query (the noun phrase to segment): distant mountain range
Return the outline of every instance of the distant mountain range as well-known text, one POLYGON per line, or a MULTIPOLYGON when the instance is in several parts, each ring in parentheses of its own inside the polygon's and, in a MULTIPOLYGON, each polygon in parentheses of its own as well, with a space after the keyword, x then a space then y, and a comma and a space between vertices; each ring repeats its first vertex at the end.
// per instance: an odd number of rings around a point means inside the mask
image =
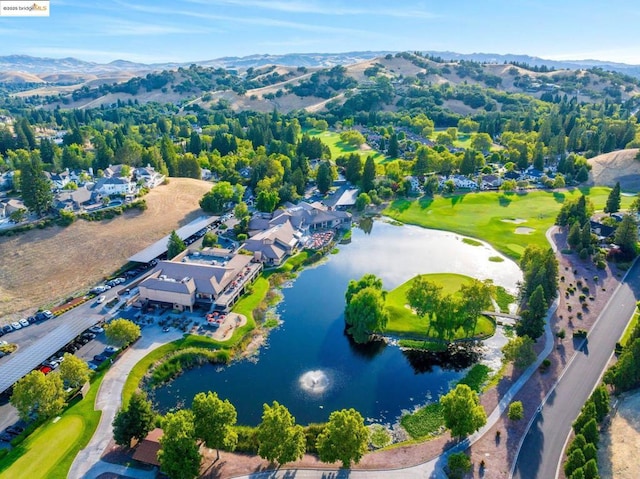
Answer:
MULTIPOLYGON (((390 51, 368 51, 364 52, 328 53, 295 53, 279 55, 258 54, 244 57, 225 57, 209 60, 179 63, 162 63, 148 64, 119 60, 104 64, 85 61, 70 57, 60 59, 36 57, 21 55, 0 56, 0 72, 16 71, 35 74, 54 73, 84 73, 133 72, 154 71, 184 67, 194 64, 210 67, 219 67, 227 69, 257 67, 273 64, 288 66, 319 67, 326 67, 351 64, 390 54, 397 53, 390 51)), ((539 66, 543 65, 557 69, 583 69, 597 67, 626 74, 640 78, 640 65, 633 65, 595 60, 555 61, 527 55, 481 53, 463 54, 445 51, 426 51, 430 55, 448 60, 469 60, 494 63, 516 62, 539 66)))

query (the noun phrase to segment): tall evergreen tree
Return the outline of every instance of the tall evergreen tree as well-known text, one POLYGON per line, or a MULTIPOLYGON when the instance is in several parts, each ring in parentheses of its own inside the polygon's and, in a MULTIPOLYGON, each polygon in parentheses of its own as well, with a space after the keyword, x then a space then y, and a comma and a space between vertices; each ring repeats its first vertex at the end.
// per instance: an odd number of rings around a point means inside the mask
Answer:
POLYGON ((604 210, 604 212, 610 214, 618 212, 620 208, 621 200, 621 193, 620 184, 618 181, 609 194, 604 210))
POLYGON ((373 189, 375 185, 374 184, 376 173, 376 166, 372 155, 366 159, 362 175, 362 190, 367 193, 373 189))
POLYGON ((38 156, 32 154, 28 157, 23 158, 20 165, 21 178, 20 182, 23 201, 29 210, 41 217, 50 209, 53 201, 53 195, 51 191, 50 183, 43 171, 41 161, 38 156))
POLYGON ((170 260, 186 249, 186 245, 184 242, 177 234, 174 229, 171 233, 168 242, 167 256, 170 260))
POLYGON ((396 134, 395 132, 390 135, 389 142, 387 151, 387 155, 391 158, 397 158, 398 156, 399 151, 398 144, 398 139, 396 134))

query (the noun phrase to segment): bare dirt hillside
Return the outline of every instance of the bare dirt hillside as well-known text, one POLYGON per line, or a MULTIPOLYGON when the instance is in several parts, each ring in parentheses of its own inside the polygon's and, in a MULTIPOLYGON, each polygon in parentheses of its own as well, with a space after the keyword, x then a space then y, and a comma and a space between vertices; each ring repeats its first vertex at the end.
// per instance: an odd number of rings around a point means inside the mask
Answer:
POLYGON ((78 291, 101 280, 127 262, 128 257, 203 214, 198 203, 203 194, 210 190, 212 183, 184 178, 171 178, 170 183, 156 188, 145 197, 148 207, 145 212, 131 211, 110 221, 96 222, 78 221, 66 228, 55 227, 32 231, 17 236, 0 238, 0 256, 2 263, 0 270, 0 322, 6 322, 10 314, 51 304, 55 300, 65 298, 78 291))
POLYGON ((598 462, 601 478, 630 479, 638 479, 638 463, 637 456, 640 449, 640 391, 636 393, 621 399, 616 415, 612 419, 610 426, 601 436, 598 462))
POLYGON ((592 167, 589 177, 589 184, 593 185, 613 187, 618 180, 623 191, 631 191, 635 192, 640 191, 640 161, 635 159, 639 149, 626 149, 599 155, 588 160, 592 167))

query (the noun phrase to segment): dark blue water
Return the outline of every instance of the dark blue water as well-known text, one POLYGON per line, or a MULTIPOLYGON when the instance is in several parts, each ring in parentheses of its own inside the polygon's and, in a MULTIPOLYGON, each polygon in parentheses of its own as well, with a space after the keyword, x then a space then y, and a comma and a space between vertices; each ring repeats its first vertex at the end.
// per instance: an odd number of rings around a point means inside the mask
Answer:
POLYGON ((325 421, 333 410, 354 407, 365 417, 378 422, 394 422, 403 410, 411 409, 447 391, 450 383, 463 375, 463 371, 445 370, 420 354, 406 355, 397 346, 377 344, 364 347, 353 344, 344 332, 344 294, 349 280, 359 278, 369 271, 383 277, 385 289, 391 289, 419 273, 431 272, 427 266, 435 255, 431 248, 413 248, 407 243, 424 241, 431 232, 419 228, 399 227, 376 222, 370 235, 354 228, 351 244, 342 246, 339 254, 330 256, 327 262, 302 272, 291 287, 283 289, 284 297, 278 308, 283 324, 269 334, 267 346, 260 351, 258 362, 241 361, 224 368, 208 365, 186 372, 170 384, 155 391, 154 400, 161 411, 180 405, 189 406, 195 393, 211 390, 233 403, 237 410, 239 424, 256 425, 261 421, 262 405, 276 400, 288 408, 300 424, 325 421), (300 386, 300 376, 311 370, 323 372, 317 384, 311 384, 312 388, 323 385, 326 377, 328 384, 323 392, 311 392, 300 386))

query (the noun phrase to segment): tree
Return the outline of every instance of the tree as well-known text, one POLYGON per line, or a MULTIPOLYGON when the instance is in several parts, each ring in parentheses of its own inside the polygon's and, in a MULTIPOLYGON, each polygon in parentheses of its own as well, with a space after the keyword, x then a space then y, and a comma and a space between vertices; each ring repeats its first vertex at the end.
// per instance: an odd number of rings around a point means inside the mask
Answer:
POLYGON ((620 208, 621 200, 621 191, 620 184, 621 183, 617 182, 613 189, 609 193, 605 207, 603 212, 610 214, 618 212, 620 208))
POLYGON ((397 135, 394 133, 390 135, 387 152, 387 156, 391 158, 398 158, 399 148, 397 135))
POLYGON ((203 236, 202 246, 206 248, 207 247, 212 247, 218 244, 218 235, 211 231, 209 231, 203 236))
POLYGON ((20 418, 28 421, 33 413, 39 419, 45 419, 51 417, 60 413, 65 405, 65 394, 62 380, 60 374, 56 372, 45 375, 39 369, 31 372, 15 383, 10 402, 18 411, 20 418))
POLYGON ((582 237, 580 225, 578 222, 574 222, 569 231, 567 238, 567 242, 570 248, 574 250, 581 249, 582 241, 582 237))
POLYGON ((438 190, 439 186, 439 182, 437 177, 434 175, 430 175, 425 182, 424 187, 424 191, 425 195, 429 196, 433 196, 438 190))
POLYGON ((159 441, 161 447, 158 453, 158 459, 162 471, 172 479, 194 479, 199 476, 201 457, 196 440, 193 411, 187 410, 180 410, 175 413, 168 413, 165 417, 162 424, 163 434, 159 441))
MULTIPOLYGON (((599 479, 600 477, 598 472, 598 468, 597 463, 595 458, 587 460, 587 461, 582 468, 584 472, 584 479, 599 479)), ((575 475, 575 470, 574 473, 575 475)))
POLYGON ((270 461, 282 464, 300 459, 304 455, 306 448, 304 429, 299 425, 295 425, 295 419, 290 413, 286 407, 274 401, 271 407, 264 403, 263 408, 262 421, 257 430, 257 439, 259 444, 258 453, 261 457, 270 461))
POLYGON ((529 336, 519 336, 510 340, 502 349, 502 351, 507 361, 513 361, 515 366, 520 369, 524 369, 535 361, 536 355, 533 348, 534 342, 529 336))
POLYGON ((363 166, 362 161, 362 157, 358 154, 354 153, 349 155, 347 161, 345 169, 345 179, 353 184, 355 184, 360 180, 363 166))
POLYGON ((600 423, 606 416, 609 412, 610 408, 609 401, 609 394, 605 386, 601 384, 596 388, 592 394, 590 399, 594 404, 596 412, 596 420, 600 423))
POLYGON ((373 274, 367 273, 358 281, 354 280, 350 280, 348 284, 347 289, 345 293, 345 300, 348 305, 353 297, 359 291, 368 287, 372 287, 382 291, 382 287, 383 285, 382 280, 373 274))
POLYGON ((462 317, 461 320, 465 328, 469 331, 474 331, 477 321, 482 311, 486 310, 492 304, 491 299, 493 288, 491 284, 487 281, 483 282, 473 278, 470 283, 462 285, 459 291, 459 295, 463 298, 461 304, 461 309, 460 313, 462 317))
POLYGON ((572 425, 573 430, 577 434, 582 434, 587 442, 590 442, 588 438, 583 434, 582 430, 586 424, 592 420, 596 420, 596 411, 595 404, 591 401, 588 400, 583 406, 580 413, 572 425))
POLYGON ((508 417, 510 420, 517 421, 523 419, 524 413, 523 405, 521 401, 513 401, 509 406, 508 413, 508 417))
POLYGON ((597 423, 595 418, 593 418, 584 425, 580 431, 580 433, 584 436, 587 443, 591 443, 597 446, 599 439, 599 433, 597 423))
POLYGON ((167 258, 172 259, 180 253, 186 249, 186 245, 184 241, 178 236, 175 230, 173 230, 170 235, 168 242, 167 251, 167 258))
POLYGON ((106 324, 104 328, 106 337, 108 343, 121 348, 130 344, 140 337, 140 327, 131 321, 123 318, 118 318, 106 324))
POLYGON ((489 152, 493 143, 491 137, 486 133, 478 133, 472 136, 471 144, 471 148, 478 151, 483 152, 489 152))
POLYGON ((574 449, 568 457, 564 465, 564 471, 566 477, 571 477, 573 472, 585 465, 585 460, 584 455, 580 449, 574 449))
POLYGON ((406 294, 407 299, 409 304, 418 316, 423 317, 428 315, 432 319, 439 309, 442 296, 442 287, 434 283, 427 280, 424 276, 421 275, 414 278, 406 294))
POLYGON ((623 259, 631 259, 636 256, 637 252, 638 232, 638 228, 636 220, 632 216, 627 214, 623 218, 616 230, 614 241, 620 248, 623 259))
POLYGON ((371 198, 368 194, 363 192, 359 194, 356 200, 355 206, 358 211, 364 211, 367 205, 368 206, 371 202, 371 198))
POLYGON ((242 201, 237 204, 234 208, 234 215, 237 220, 240 221, 244 218, 250 215, 248 207, 246 203, 242 201))
POLYGON ((352 408, 332 412, 328 422, 323 430, 318 436, 316 445, 320 460, 331 463, 341 460, 343 468, 348 468, 353 461, 356 465, 367 451, 368 437, 368 430, 364 424, 364 420, 358 411, 352 408))
POLYGON ((328 161, 324 161, 319 165, 316 177, 316 181, 317 187, 320 193, 324 195, 328 192, 330 188, 333 181, 333 174, 331 165, 328 161))
POLYGON ((575 469, 575 471, 571 474, 570 479, 586 479, 584 471, 584 469, 580 467, 580 468, 575 469))
POLYGON ((41 217, 50 209, 53 202, 53 195, 51 191, 50 183, 42 169, 42 163, 38 156, 32 153, 30 156, 25 156, 20 163, 20 170, 21 174, 20 183, 23 202, 30 211, 41 217))
POLYGON ((375 185, 374 183, 376 175, 376 169, 375 162, 372 156, 368 156, 365 162, 362 175, 362 179, 361 183, 362 185, 362 189, 365 193, 369 193, 373 189, 375 185))
POLYGON ((234 198, 234 189, 230 182, 224 181, 220 181, 213 186, 210 191, 205 194, 201 199, 199 203, 203 210, 210 213, 218 214, 224 211, 226 204, 234 198))
POLYGON ((441 397, 440 402, 446 427, 450 430, 452 435, 461 438, 473 433, 483 426, 486 422, 486 414, 484 408, 480 405, 477 393, 468 386, 464 384, 458 384, 455 388, 447 394, 441 397))
POLYGON ((348 144, 353 146, 358 147, 366 142, 366 140, 363 135, 359 132, 355 130, 348 130, 340 133, 340 137, 341 141, 348 144))
POLYGON ((237 434, 233 428, 237 420, 237 413, 235 407, 227 400, 222 400, 218 397, 217 393, 208 391, 208 393, 199 393, 194 397, 192 408, 194 415, 195 434, 197 438, 201 439, 208 448, 215 448, 217 453, 217 461, 219 458, 219 449, 233 451, 236 446, 238 438, 237 434))
POLYGON ((263 190, 258 193, 256 200, 256 207, 259 211, 264 212, 273 212, 280 200, 277 190, 269 189, 267 190, 263 190))
POLYGON ((357 343, 364 343, 369 341, 373 333, 380 332, 385 328, 388 320, 388 313, 385 306, 385 301, 381 290, 371 287, 367 287, 357 292, 347 304, 345 311, 345 321, 347 325, 347 331, 357 343))
POLYGON ((463 452, 457 452, 449 455, 447 459, 447 464, 449 472, 448 477, 451 479, 462 479, 467 473, 471 471, 472 465, 470 460, 468 456, 463 452))
POLYGON ((84 384, 89 380, 90 370, 86 362, 73 354, 65 353, 63 357, 64 359, 60 365, 59 370, 63 382, 70 387, 76 388, 84 384))
POLYGON ((119 410, 114 419, 113 423, 114 439, 117 444, 129 448, 133 439, 139 442, 145 438, 153 428, 155 417, 150 401, 148 401, 144 393, 140 392, 134 392, 130 399, 127 407, 119 410))

